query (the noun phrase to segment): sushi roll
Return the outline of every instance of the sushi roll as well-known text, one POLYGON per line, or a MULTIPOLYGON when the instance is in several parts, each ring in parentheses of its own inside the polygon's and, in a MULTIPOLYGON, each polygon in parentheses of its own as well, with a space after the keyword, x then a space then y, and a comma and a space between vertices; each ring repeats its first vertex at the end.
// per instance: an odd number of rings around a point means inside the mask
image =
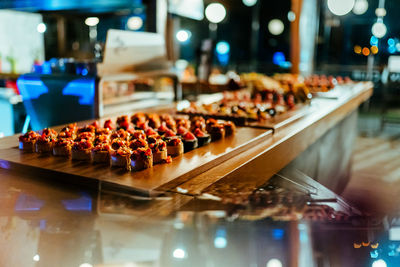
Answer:
POLYGON ((33 131, 30 131, 19 137, 19 149, 28 152, 34 152, 35 150, 35 144, 40 135, 37 133, 33 131))
POLYGON ((110 162, 110 155, 111 147, 109 143, 99 143, 91 150, 92 160, 93 163, 102 163, 109 164, 110 162))
POLYGON ((131 163, 130 161, 131 167, 132 171, 139 171, 145 169, 152 168, 153 166, 153 160, 152 149, 148 148, 141 147, 136 150, 133 151, 131 157, 130 155, 131 163))
POLYGON ((71 154, 72 146, 74 142, 72 139, 68 138, 61 138, 63 139, 59 139, 54 143, 53 150, 53 155, 56 156, 67 157, 71 156, 71 154))
POLYGON ((183 138, 184 150, 185 153, 194 149, 198 147, 198 141, 194 134, 188 131, 181 137, 183 138))
POLYGON ((91 160, 91 150, 93 147, 93 146, 92 142, 88 140, 83 139, 81 140, 73 143, 71 151, 72 160, 89 161, 91 160))
POLYGON ((110 158, 111 166, 114 167, 118 167, 123 168, 127 170, 130 170, 130 157, 132 153, 131 149, 125 146, 123 147, 121 147, 116 150, 112 150, 110 153, 111 159, 110 158))
POLYGON ((228 121, 224 123, 225 136, 229 136, 234 134, 236 130, 236 127, 234 123, 230 121, 228 121))
POLYGON ((182 140, 177 137, 165 141, 167 142, 167 154, 171 156, 178 156, 184 153, 184 146, 182 140))
POLYGON ((225 130, 224 125, 218 124, 214 124, 216 125, 211 126, 209 133, 211 136, 211 140, 214 141, 222 139, 225 137, 225 130))
POLYGON ((211 136, 208 134, 204 132, 199 128, 197 128, 194 130, 194 134, 198 140, 198 146, 201 146, 209 144, 211 141, 211 136))
POLYGON ((166 142, 156 136, 152 136, 147 139, 150 149, 151 147, 153 158, 153 164, 161 163, 162 162, 167 159, 168 154, 167 153, 167 147, 166 142))
POLYGON ((182 136, 188 132, 189 131, 188 128, 181 126, 179 126, 177 130, 177 134, 180 136, 182 136))

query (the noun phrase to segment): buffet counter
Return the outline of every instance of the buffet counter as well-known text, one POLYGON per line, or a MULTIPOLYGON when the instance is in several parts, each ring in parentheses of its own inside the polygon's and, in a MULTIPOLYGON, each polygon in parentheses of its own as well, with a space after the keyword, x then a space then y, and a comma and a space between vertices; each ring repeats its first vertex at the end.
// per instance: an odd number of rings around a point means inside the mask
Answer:
MULTIPOLYGON (((42 165, 53 164, 57 167, 49 172, 59 172, 59 176, 70 182, 98 187, 97 183, 91 183, 98 177, 103 186, 113 184, 111 190, 129 193, 125 188, 134 188, 138 192, 154 194, 168 191, 190 195, 199 195, 204 194, 218 196, 218 192, 223 192, 228 188, 233 194, 237 192, 250 193, 290 163, 299 170, 318 180, 331 178, 321 171, 326 168, 335 170, 334 176, 338 177, 347 175, 341 173, 349 169, 351 149, 348 149, 356 135, 356 108, 372 95, 372 84, 367 82, 348 85, 341 89, 345 91, 338 98, 316 98, 312 100, 306 114, 281 127, 272 130, 246 127, 239 127, 235 139, 228 139, 224 142, 218 142, 210 148, 200 148, 181 159, 172 162, 170 167, 158 167, 157 171, 147 170, 137 174, 130 179, 120 177, 125 181, 114 183, 107 183, 119 174, 112 172, 104 174, 103 170, 94 169, 74 170, 74 166, 65 166, 57 168, 58 162, 30 156, 27 157, 15 150, 17 136, 7 137, 0 140, 0 160, 2 168, 18 170, 25 167, 24 160, 28 163, 26 171, 37 172, 38 176, 42 175, 42 165), (319 156, 318 161, 309 156, 318 154, 320 149, 329 150, 330 158, 325 160, 319 156), (96 173, 89 182, 82 182, 80 177, 87 174, 91 170, 95 170, 96 173), (311 152, 312 145, 323 138, 328 139, 311 152), (330 134, 335 129, 346 136, 330 134), (332 158, 342 159, 332 163, 332 158), (138 180, 135 176, 148 178, 138 180), (301 160, 297 167, 295 162, 301 160), (347 163, 342 164, 345 158, 347 163)), ((173 106, 164 106, 146 111, 153 112, 163 112, 173 110, 173 106)), ((329 188, 335 191, 341 190, 335 185, 329 188)), ((84 125, 89 122, 83 122, 79 125, 84 125)))
MULTIPOLYGON (((261 135, 257 141, 240 152, 223 159, 180 182, 167 183, 157 189, 161 194, 150 196, 137 195, 105 188, 102 182, 96 184, 96 190, 68 180, 73 178, 56 172, 39 172, 16 167, 4 160, 0 160, 0 248, 0 266, 167 266, 246 266, 252 263, 265 267, 267 262, 279 260, 283 266, 313 266, 312 262, 321 260, 318 255, 333 255, 337 266, 354 266, 359 263, 370 261, 369 253, 359 249, 348 258, 337 251, 341 246, 351 250, 365 241, 375 247, 380 240, 383 227, 379 220, 364 218, 362 213, 352 207, 329 187, 338 176, 330 176, 322 171, 327 165, 321 154, 328 149, 328 160, 334 168, 337 175, 348 168, 347 158, 342 155, 352 152, 348 146, 356 130, 357 107, 372 95, 372 83, 360 83, 348 89, 348 93, 337 99, 313 99, 309 113, 285 126, 261 135), (345 163, 340 164, 334 159, 342 157, 345 163), (343 229, 345 234, 331 238, 343 229), (343 154, 343 145, 348 152, 343 154)), ((0 150, 16 148, 16 136, 0 139, 0 150)), ((249 129, 257 133, 263 129, 249 129)))

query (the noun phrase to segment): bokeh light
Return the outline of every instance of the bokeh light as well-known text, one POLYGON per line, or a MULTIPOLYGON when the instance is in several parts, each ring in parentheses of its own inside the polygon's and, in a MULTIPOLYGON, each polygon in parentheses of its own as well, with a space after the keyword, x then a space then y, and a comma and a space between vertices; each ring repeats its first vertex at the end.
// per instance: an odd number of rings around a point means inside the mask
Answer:
POLYGON ((99 22, 99 18, 97 17, 88 17, 87 19, 86 17, 85 24, 88 26, 96 26, 99 22))
POLYGON ((353 9, 353 13, 357 15, 361 15, 365 13, 368 9, 368 7, 369 5, 367 0, 356 0, 353 9))
POLYGON ((243 4, 249 7, 250 7, 254 6, 257 2, 257 0, 242 0, 243 4))
POLYGON ((37 31, 40 33, 44 33, 47 29, 47 28, 46 24, 42 23, 39 23, 37 26, 37 31))
POLYGON ((383 22, 379 21, 375 23, 374 23, 371 30, 372 33, 375 37, 380 38, 384 37, 386 35, 387 31, 386 25, 383 22))
POLYGON ((357 54, 361 54, 362 49, 361 46, 357 45, 355 45, 354 48, 354 52, 357 54))
POLYGON ((365 47, 362 49, 362 53, 364 56, 368 56, 370 53, 370 52, 369 48, 365 47))
POLYGON ((280 35, 284 30, 284 25, 282 21, 278 19, 272 19, 268 24, 268 28, 269 32, 273 35, 280 35))
POLYGON ((224 19, 226 16, 226 10, 224 6, 222 4, 218 3, 212 3, 208 5, 205 10, 205 15, 208 20, 213 23, 219 23, 224 20, 224 19))
POLYGON ((131 30, 136 30, 140 29, 143 25, 143 21, 141 17, 135 16, 131 17, 130 17, 127 22, 127 27, 131 30))
POLYGON ((355 4, 355 0, 328 0, 327 4, 328 6, 328 8, 334 15, 341 16, 348 14, 353 8, 355 4))

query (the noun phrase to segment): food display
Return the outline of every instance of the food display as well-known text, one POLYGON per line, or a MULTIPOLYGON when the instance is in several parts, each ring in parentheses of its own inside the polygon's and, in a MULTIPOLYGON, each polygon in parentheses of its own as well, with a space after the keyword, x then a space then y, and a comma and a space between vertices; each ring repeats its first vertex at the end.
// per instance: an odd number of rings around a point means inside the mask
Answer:
POLYGON ((106 120, 102 128, 97 121, 89 125, 78 127, 74 124, 66 125, 58 134, 54 129, 47 128, 37 132, 31 131, 19 137, 19 149, 26 152, 34 152, 42 154, 47 154, 88 163, 108 165, 112 167, 135 171, 152 168, 154 164, 170 163, 173 157, 179 156, 198 147, 207 145, 213 140, 218 140, 223 138, 227 132, 226 136, 233 135, 236 130, 235 125, 231 122, 222 122, 214 120, 206 120, 202 117, 195 117, 191 119, 181 116, 175 118, 168 114, 151 114, 137 113, 131 116, 124 115, 117 118, 115 123, 111 120, 106 120), (222 129, 224 135, 216 134, 215 129, 222 129), (206 125, 209 125, 210 133, 208 133, 206 125))

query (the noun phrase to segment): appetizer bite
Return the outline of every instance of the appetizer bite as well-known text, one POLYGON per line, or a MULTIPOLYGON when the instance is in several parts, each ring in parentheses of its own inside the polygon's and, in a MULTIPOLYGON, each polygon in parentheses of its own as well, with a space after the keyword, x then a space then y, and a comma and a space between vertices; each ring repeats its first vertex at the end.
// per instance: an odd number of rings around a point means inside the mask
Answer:
POLYGON ((184 151, 185 153, 194 149, 198 147, 198 141, 194 134, 188 131, 182 136, 183 138, 184 151))
POLYGON ((210 127, 210 131, 208 131, 211 136, 212 141, 214 141, 222 139, 225 137, 225 130, 224 125, 219 124, 215 124, 210 127))
POLYGON ((111 159, 111 166, 113 167, 117 167, 121 168, 121 167, 127 170, 130 170, 130 157, 132 152, 131 149, 125 146, 121 147, 116 150, 112 150, 110 153, 111 159))
POLYGON ((82 140, 74 142, 71 152, 72 160, 89 161, 91 160, 91 150, 93 147, 93 145, 91 141, 84 139, 82 139, 82 140))
POLYGON ((152 151, 153 157, 153 163, 155 164, 160 163, 166 160, 167 160, 168 155, 167 152, 167 147, 165 141, 164 141, 156 136, 152 136, 148 137, 147 141, 152 151))
POLYGON ((143 113, 135 113, 135 114, 131 116, 131 121, 135 126, 139 124, 147 122, 146 121, 146 115, 143 113))
POLYGON ((141 139, 146 139, 146 135, 144 131, 142 130, 136 130, 131 132, 129 138, 130 140, 141 139))
POLYGON ((120 129, 115 132, 114 132, 110 135, 110 139, 113 140, 118 138, 119 139, 128 140, 130 135, 127 131, 123 129, 120 129))
POLYGON ((91 151, 92 159, 93 163, 104 163, 109 164, 110 162, 110 155, 111 147, 109 143, 103 142, 105 143, 99 143, 93 147, 91 151))
POLYGON ((130 149, 135 150, 139 148, 147 148, 148 146, 148 144, 146 140, 142 139, 134 139, 136 140, 132 140, 129 144, 129 148, 132 148, 130 149))
POLYGON ((202 131, 206 131, 206 122, 204 118, 200 116, 197 116, 193 118, 191 122, 191 129, 192 133, 195 129, 199 128, 202 131))
POLYGON ((236 127, 234 123, 230 121, 228 121, 223 124, 225 132, 225 136, 229 136, 234 134, 236 130, 236 127))
POLYGON ((149 114, 148 117, 148 125, 153 128, 156 129, 160 127, 161 125, 161 120, 158 114, 149 114))
POLYGON ((198 146, 201 146, 209 144, 211 141, 211 136, 208 134, 204 132, 199 128, 197 128, 194 130, 194 134, 198 140, 198 146))
POLYGON ((149 136, 158 135, 158 134, 155 130, 150 127, 148 127, 145 131, 146 136, 149 136))
POLYGON ((163 138, 165 140, 169 140, 175 138, 177 138, 177 136, 174 131, 170 130, 168 130, 164 133, 163 138))
POLYGON ((153 161, 152 150, 149 148, 141 147, 136 150, 133 151, 131 157, 131 169, 134 171, 139 171, 144 169, 151 168, 153 165, 153 161))
POLYGON ((162 122, 160 127, 158 127, 157 131, 159 135, 164 135, 166 131, 171 130, 166 126, 166 122, 162 122))
POLYGON ((104 122, 104 126, 102 126, 106 129, 114 130, 115 129, 115 125, 113 124, 112 120, 109 119, 104 122))
POLYGON ((130 128, 130 121, 128 116, 127 115, 123 115, 123 116, 118 117, 116 123, 117 121, 118 129, 122 129, 127 130, 130 128))
POLYGON ((95 134, 91 132, 83 132, 79 134, 78 135, 75 139, 74 141, 77 142, 83 140, 85 140, 94 141, 95 137, 95 134))
POLYGON ((35 144, 40 135, 37 133, 33 131, 29 131, 23 135, 19 136, 19 149, 28 152, 34 152, 35 150, 35 144))
POLYGON ((125 140, 121 138, 117 138, 111 141, 111 147, 113 150, 117 150, 122 147, 126 147, 127 145, 127 144, 126 140, 125 140))
POLYGON ((93 135, 94 135, 96 131, 96 127, 92 125, 86 125, 86 126, 78 128, 77 131, 78 136, 79 134, 87 132, 89 133, 93 133, 93 135))
POLYGON ((177 137, 169 139, 166 141, 167 145, 167 154, 171 156, 178 156, 184 153, 184 147, 183 143, 181 139, 177 137))
POLYGON ((53 155, 56 156, 67 157, 71 156, 71 152, 72 146, 74 142, 73 139, 67 138, 60 138, 54 143, 53 150, 53 155))
POLYGON ((35 144, 35 151, 38 153, 51 153, 53 149, 54 143, 56 139, 52 136, 54 135, 46 135, 42 134, 36 141, 35 144))
POLYGON ((101 135, 97 135, 94 140, 94 142, 93 142, 95 146, 102 143, 109 143, 110 141, 110 137, 108 135, 102 134, 101 135))

